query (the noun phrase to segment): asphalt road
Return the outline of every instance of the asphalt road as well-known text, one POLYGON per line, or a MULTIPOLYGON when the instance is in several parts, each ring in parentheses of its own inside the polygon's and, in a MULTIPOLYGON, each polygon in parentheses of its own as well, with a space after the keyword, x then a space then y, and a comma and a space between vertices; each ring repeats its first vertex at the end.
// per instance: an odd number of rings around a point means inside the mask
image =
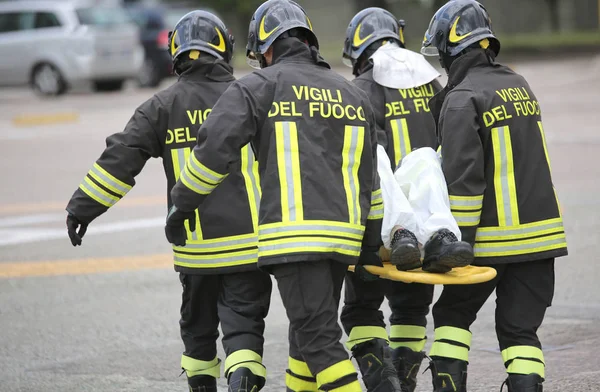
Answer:
MULTIPOLYGON (((104 137, 121 130, 137 105, 149 97, 152 91, 129 88, 125 92, 93 95, 82 90, 57 100, 39 99, 26 90, 0 90, 0 374, 0 391, 186 391, 184 376, 180 376, 179 360, 182 348, 178 327, 180 284, 170 264, 169 247, 163 236, 166 187, 160 162, 151 160, 126 198, 92 224, 81 248, 71 247, 64 226, 64 206, 104 146, 104 137), (66 122, 56 124, 24 125, 22 119, 42 114, 60 114, 66 122)), ((599 165, 598 103, 600 87, 600 56, 548 62, 513 63, 514 68, 527 78, 541 103, 554 180, 563 207, 570 255, 557 261, 557 281, 554 301, 540 330, 547 361, 546 391, 600 391, 600 372, 598 368, 600 337, 600 271, 595 248, 600 241, 599 165)), ((505 376, 494 332, 492 297, 474 323, 468 391, 498 391, 505 376)), ((284 390, 284 372, 287 362, 287 323, 278 292, 274 291, 271 311, 267 321, 265 360, 269 375, 266 391, 284 390)), ((421 376, 418 391, 431 391, 429 371, 421 376)))

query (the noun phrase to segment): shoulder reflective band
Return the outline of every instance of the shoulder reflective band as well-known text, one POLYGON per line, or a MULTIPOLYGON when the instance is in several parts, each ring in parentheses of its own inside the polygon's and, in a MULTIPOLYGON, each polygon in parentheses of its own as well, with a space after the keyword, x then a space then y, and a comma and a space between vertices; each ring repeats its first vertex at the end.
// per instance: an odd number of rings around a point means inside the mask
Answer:
MULTIPOLYGON (((175 181, 178 181, 182 172, 191 153, 191 148, 187 147, 186 148, 174 149, 171 150, 171 155, 175 179, 175 181)), ((187 235, 187 240, 197 240, 202 239, 202 233, 200 224, 198 211, 196 209, 196 231, 191 233, 187 220, 184 224, 186 229, 187 235)), ((182 180, 188 189, 190 187, 182 180)), ((187 180, 188 184, 191 180, 187 180)))
POLYGON ((245 182, 246 190, 248 197, 249 206, 253 224, 254 230, 256 233, 258 229, 258 214, 261 194, 260 193, 260 186, 258 170, 258 162, 256 162, 255 157, 249 145, 242 148, 241 161, 241 171, 245 182))
POLYGON ((275 133, 278 171, 280 184, 281 194, 282 222, 304 220, 301 181, 297 126, 295 122, 275 122, 275 133))
POLYGON ((394 168, 397 167, 402 158, 407 155, 411 152, 411 144, 408 130, 407 121, 405 118, 400 118, 402 119, 391 120, 390 123, 392 131, 392 139, 394 151, 394 168))
POLYGON ((511 226, 519 224, 519 213, 518 209, 513 158, 510 131, 508 126, 494 128, 491 130, 494 160, 494 185, 496 200, 499 226, 511 226))
POLYGON ((345 126, 344 141, 342 153, 342 172, 344 187, 346 194, 349 216, 349 223, 354 224, 360 224, 361 220, 360 195, 360 183, 358 177, 358 171, 361 163, 361 159, 364 146, 364 139, 365 131, 364 127, 354 126, 345 126))

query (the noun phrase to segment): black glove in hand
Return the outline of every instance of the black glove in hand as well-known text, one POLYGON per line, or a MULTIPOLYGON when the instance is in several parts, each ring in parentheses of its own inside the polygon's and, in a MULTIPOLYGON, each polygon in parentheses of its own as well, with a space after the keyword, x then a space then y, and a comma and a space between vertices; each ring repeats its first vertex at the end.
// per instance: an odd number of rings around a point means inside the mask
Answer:
POLYGON ((196 218, 195 211, 181 211, 176 206, 172 206, 168 214, 166 222, 165 231, 166 236, 169 242, 177 246, 185 246, 187 237, 186 230, 184 224, 187 219, 190 231, 194 232, 196 229, 196 218))
POLYGON ((66 219, 66 223, 69 237, 73 246, 82 245, 82 239, 86 232, 88 225, 89 224, 82 221, 75 216, 69 213, 66 219))
POLYGON ((355 267, 355 272, 360 279, 366 282, 371 282, 380 279, 377 275, 371 273, 364 268, 365 265, 383 266, 381 259, 377 252, 363 250, 360 255, 358 263, 355 267))

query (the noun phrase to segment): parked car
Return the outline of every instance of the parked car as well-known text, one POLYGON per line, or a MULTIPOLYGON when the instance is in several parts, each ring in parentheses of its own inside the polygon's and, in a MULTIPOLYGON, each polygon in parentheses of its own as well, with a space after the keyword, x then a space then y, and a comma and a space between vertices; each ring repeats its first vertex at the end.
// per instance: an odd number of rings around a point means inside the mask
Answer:
POLYGON ((137 78, 138 82, 141 87, 155 87, 159 85, 162 80, 172 75, 172 64, 171 57, 168 51, 168 34, 174 27, 181 17, 192 9, 174 8, 169 8, 159 5, 133 4, 125 6, 132 20, 140 27, 140 39, 145 51, 144 62, 137 78))
POLYGON ((122 89, 125 80, 136 76, 142 65, 144 53, 138 37, 138 27, 130 20, 124 8, 101 6, 94 2, 84 0, 70 1, 32 0, 18 1, 0 1, 0 86, 17 86, 30 84, 34 90, 40 94, 50 96, 64 94, 70 86, 81 81, 90 81, 96 91, 113 91, 122 89))

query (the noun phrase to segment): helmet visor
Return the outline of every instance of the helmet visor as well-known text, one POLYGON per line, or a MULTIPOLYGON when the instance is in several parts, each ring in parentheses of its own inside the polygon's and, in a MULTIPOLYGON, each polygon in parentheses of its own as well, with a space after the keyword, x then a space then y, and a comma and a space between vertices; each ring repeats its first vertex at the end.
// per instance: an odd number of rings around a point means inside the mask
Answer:
POLYGON ((352 68, 354 66, 353 61, 353 60, 345 56, 343 56, 342 59, 342 63, 348 67, 352 68))
POLYGON ((434 46, 428 45, 427 47, 425 43, 420 50, 421 54, 422 54, 426 56, 438 56, 439 54, 439 50, 434 46))

